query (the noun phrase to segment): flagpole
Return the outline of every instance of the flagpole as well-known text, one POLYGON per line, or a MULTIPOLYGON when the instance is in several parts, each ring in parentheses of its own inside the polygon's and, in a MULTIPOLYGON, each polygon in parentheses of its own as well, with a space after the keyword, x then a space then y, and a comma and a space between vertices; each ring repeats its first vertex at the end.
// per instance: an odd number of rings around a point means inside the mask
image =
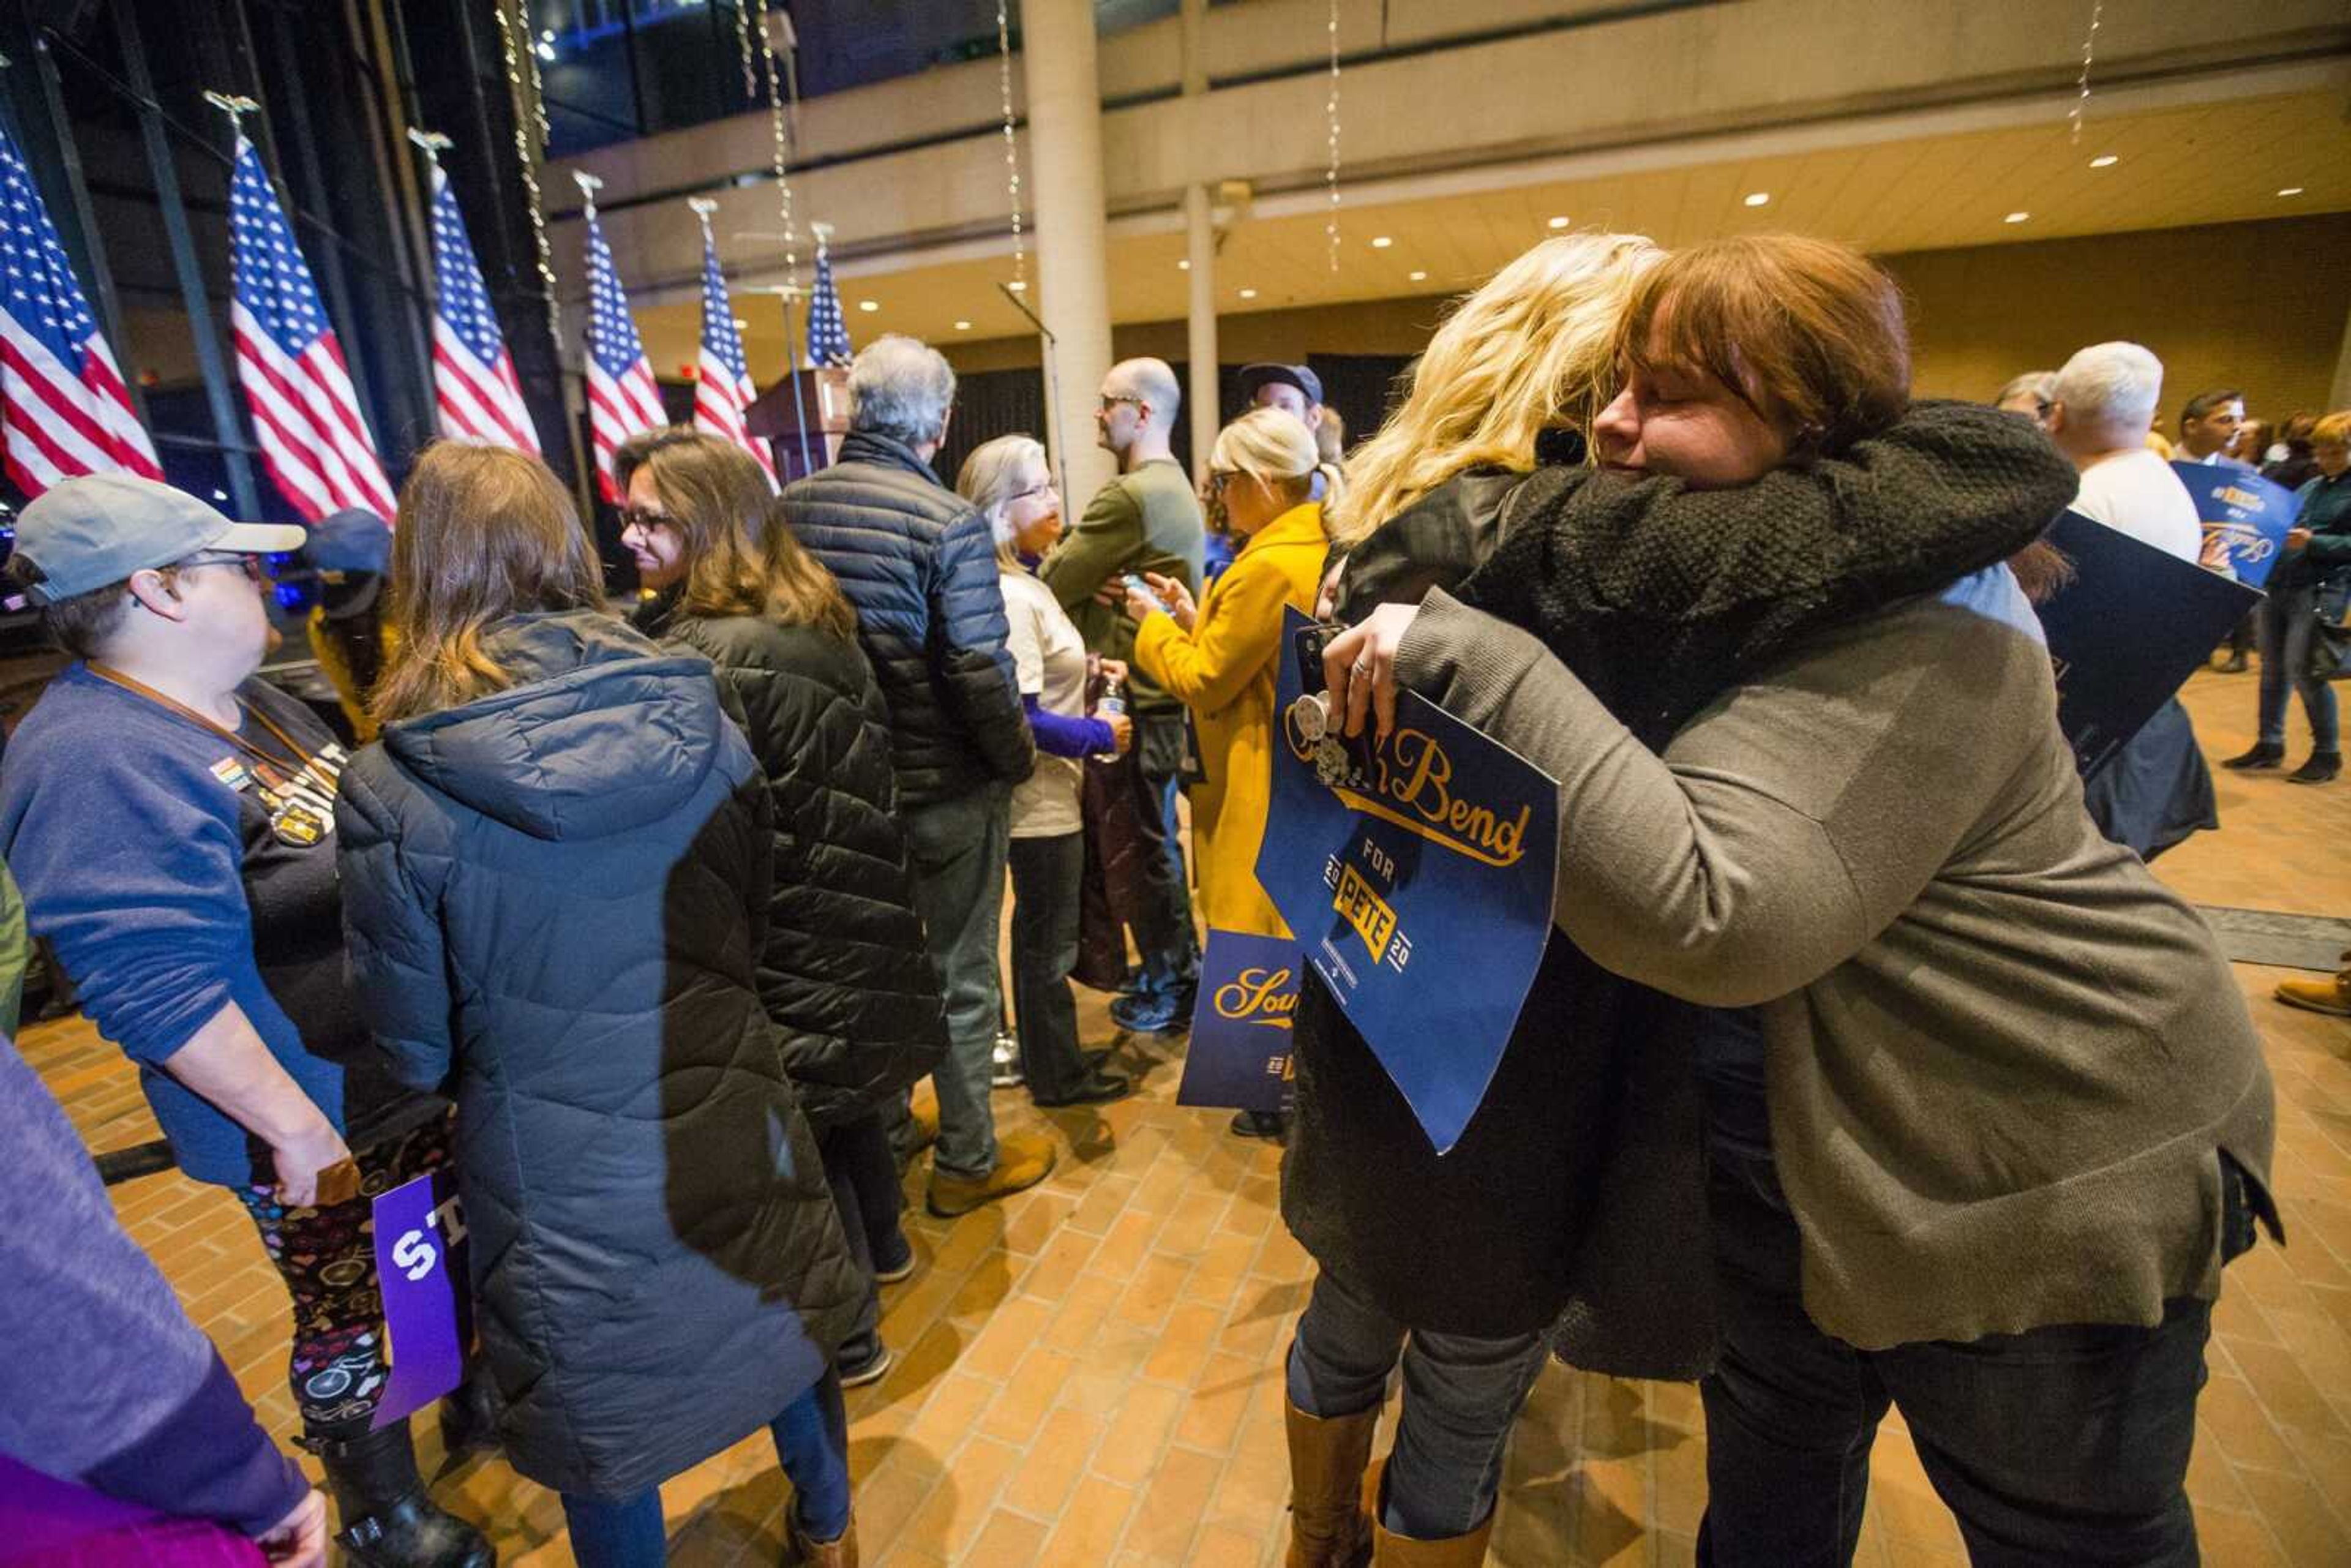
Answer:
POLYGON ((801 477, 815 471, 808 438, 805 399, 800 376, 792 316, 792 300, 802 297, 802 291, 790 284, 778 286, 747 287, 746 291, 767 293, 778 298, 783 317, 787 373, 792 390, 796 422, 796 441, 801 464, 801 477))

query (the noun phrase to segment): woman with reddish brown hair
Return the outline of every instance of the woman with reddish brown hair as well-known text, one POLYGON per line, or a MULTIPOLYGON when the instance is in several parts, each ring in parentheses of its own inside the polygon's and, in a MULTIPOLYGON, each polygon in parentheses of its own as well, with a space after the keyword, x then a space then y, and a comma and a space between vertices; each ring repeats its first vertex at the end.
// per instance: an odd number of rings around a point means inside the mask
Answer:
MULTIPOLYGON (((2194 915, 2088 821, 2037 625, 2002 560, 2054 507, 2030 451, 1983 467, 1959 444, 1939 484, 1898 497, 1843 534, 1775 536, 1792 482, 1856 455, 1909 411, 1907 336, 1898 291, 1865 257, 1825 242, 1765 235, 1714 242, 1672 256, 1642 278, 1618 336, 1624 385, 1592 429, 1601 473, 1528 509, 1458 591, 1380 608, 1331 643, 1325 674, 1351 728, 1390 726, 1398 685, 1441 703, 1562 781, 1555 925, 1601 968, 1708 1009, 1759 1009, 1761 1031, 1712 1010, 1698 1034, 1712 1260, 1661 1312, 1720 1318, 1719 1359, 1705 1379, 1709 1499, 1698 1554, 1709 1563, 1841 1564, 1857 1545, 1876 1422, 1895 1404, 1977 1562, 2193 1563, 2197 1548, 2183 1482, 2220 1270, 2271 1208, 2272 1085, 2227 962, 2194 915), (1984 509, 1977 566, 1934 580, 1899 548, 1916 517, 1984 509), (1615 528, 1647 498, 1691 507, 1675 530, 1615 528), (1879 553, 1868 571, 1813 570, 1879 553)), ((1665 1149, 1593 1227, 1641 1237, 1676 1201, 1679 1150, 1665 1149)))

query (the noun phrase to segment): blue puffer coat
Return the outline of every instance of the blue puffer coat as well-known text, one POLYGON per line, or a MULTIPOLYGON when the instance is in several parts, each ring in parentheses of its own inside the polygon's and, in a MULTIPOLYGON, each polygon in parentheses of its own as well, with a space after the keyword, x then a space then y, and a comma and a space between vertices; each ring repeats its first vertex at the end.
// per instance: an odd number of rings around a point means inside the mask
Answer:
POLYGON ((984 516, 941 484, 912 448, 886 436, 858 430, 845 439, 837 464, 786 487, 773 514, 834 574, 859 613, 860 638, 890 710, 893 753, 901 807, 917 808, 965 796, 995 779, 1017 783, 1034 768, 1034 747, 1018 694, 991 531, 984 516))

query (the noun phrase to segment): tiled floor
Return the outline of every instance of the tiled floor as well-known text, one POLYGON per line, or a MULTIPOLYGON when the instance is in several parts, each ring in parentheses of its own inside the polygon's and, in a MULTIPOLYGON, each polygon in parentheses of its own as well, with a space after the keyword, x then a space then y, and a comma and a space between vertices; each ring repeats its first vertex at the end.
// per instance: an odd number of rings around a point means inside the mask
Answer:
MULTIPOLYGON (((904 1359, 887 1380, 851 1396, 852 1458, 866 1561, 891 1565, 1260 1564, 1279 1558, 1286 1490, 1279 1363, 1309 1277, 1308 1260, 1279 1224, 1275 1150, 1228 1137, 1223 1115, 1175 1107, 1176 1062, 1156 1051, 1140 1055, 1147 1092, 1101 1113, 1036 1113, 1019 1092, 998 1096, 1006 1124, 1050 1125, 1065 1155, 1047 1186, 950 1225, 911 1218, 923 1269, 890 1293, 885 1332, 904 1359)), ((2240 968, 2279 1082, 2278 1180, 2293 1246, 2259 1249, 2230 1271, 2189 1479, 2208 1562, 2223 1568, 2351 1563, 2351 1024, 2279 1008, 2267 996, 2280 971, 2240 968)), ((1544 1375, 1515 1436, 1493 1561, 1514 1565, 1687 1563, 1704 1498, 1704 1438, 1694 1389, 1583 1376, 1554 1365, 1544 1375)), ((226 1196, 170 1175, 117 1188, 121 1217, 165 1270, 277 1433, 293 1427, 283 1380, 286 1300, 241 1214, 226 1196)), ((2224 831, 2204 836, 2161 862, 2173 884, 2202 902, 2334 915, 2351 914, 2351 780, 2313 790, 2269 776, 2220 776, 2224 831)), ((664 1490, 678 1563, 774 1562, 785 1494, 763 1437, 708 1461, 664 1490)), ((114 1147, 154 1135, 131 1076, 82 1024, 69 1022, 29 1029, 24 1044, 96 1148, 114 1147)), ((1958 1537, 1896 1419, 1880 1434, 1863 1562, 1884 1568, 1960 1562, 1958 1537)), ((444 1485, 444 1500, 491 1531, 507 1563, 569 1563, 557 1501, 497 1462, 483 1462, 444 1485)), ((2189 699, 2211 755, 2228 756, 2249 739, 2252 678, 2201 675, 2189 699)), ((1083 1012, 1089 1039, 1109 1033, 1096 998, 1083 1012)))

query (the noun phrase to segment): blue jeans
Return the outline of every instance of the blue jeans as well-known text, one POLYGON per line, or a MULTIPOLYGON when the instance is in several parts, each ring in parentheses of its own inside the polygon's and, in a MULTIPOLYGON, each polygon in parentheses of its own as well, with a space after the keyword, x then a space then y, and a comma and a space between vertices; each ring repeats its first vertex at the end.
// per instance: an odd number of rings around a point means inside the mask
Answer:
POLYGON ((862 1278, 864 1293, 854 1325, 834 1357, 835 1366, 851 1370, 868 1364, 882 1350, 878 1331, 881 1310, 875 1270, 897 1268, 910 1251, 899 1218, 903 1201, 895 1162, 878 1110, 816 1132, 818 1147, 849 1249, 862 1278))
POLYGON ((984 1176, 995 1167, 998 1153, 990 1099, 993 1050, 1002 1014, 998 948, 1008 860, 1009 786, 996 782, 961 798, 904 812, 914 864, 916 901, 944 986, 949 1039, 947 1053, 933 1074, 939 1102, 940 1133, 934 1157, 936 1170, 969 1177, 984 1176))
POLYGON ((2311 678, 2307 672, 2312 641, 2316 635, 2317 591, 2314 585, 2305 584, 2276 592, 2260 607, 2259 741, 2283 747, 2286 735, 2288 686, 2298 692, 2313 734, 2313 749, 2318 752, 2340 752, 2336 696, 2329 682, 2311 678))
POLYGON ((1464 1534, 1484 1522, 1497 1500, 1509 1431, 1542 1365, 1546 1347, 1536 1334, 1491 1339, 1411 1331, 1323 1272, 1318 1275, 1288 1357, 1287 1391, 1291 1405, 1324 1420, 1360 1414, 1382 1404, 1389 1374, 1403 1364, 1404 1399, 1385 1476, 1384 1527, 1412 1539, 1441 1540, 1464 1534))
POLYGON ((1700 1384, 1706 1416, 1708 1499, 1698 1548, 1698 1563, 1722 1568, 1841 1568, 1852 1561, 1862 1531, 1872 1445, 1889 1404, 1899 1406, 1930 1482, 1957 1517, 1972 1563, 1984 1568, 2063 1563, 2189 1568, 2199 1561, 2194 1524, 2184 1486, 2210 1315, 2210 1302, 2172 1301, 2160 1326, 2058 1325, 1964 1343, 1918 1343, 1867 1353, 1822 1333, 1806 1315, 1801 1300, 1799 1233, 1779 1184, 1756 1088, 1709 1071, 1709 1197, 1725 1338, 1720 1363, 1700 1384))
POLYGON ((1032 1096, 1042 1102, 1067 1098, 1085 1077, 1088 1065, 1081 1052, 1073 997, 1069 977, 1079 954, 1081 885, 1085 858, 1082 831, 1061 835, 1012 839, 1009 856, 1014 899, 1010 936, 1013 998, 1022 1072, 1032 1096))
MULTIPOLYGON (((829 1373, 785 1408, 769 1426, 780 1463, 795 1491, 795 1509, 803 1532, 815 1541, 836 1541, 847 1528, 852 1515, 845 1410, 838 1379, 829 1373)), ((666 1541, 658 1487, 618 1500, 567 1493, 561 1499, 578 1568, 657 1568, 666 1561, 666 1541)))
POLYGON ((1185 743, 1184 715, 1176 713, 1136 713, 1134 755, 1140 790, 1138 816, 1144 834, 1155 841, 1156 856, 1144 871, 1144 906, 1134 911, 1131 922, 1141 961, 1140 990, 1147 996, 1177 1001, 1181 1012, 1188 1018, 1191 995, 1197 983, 1200 953, 1192 912, 1176 805, 1182 792, 1180 771, 1185 743))

